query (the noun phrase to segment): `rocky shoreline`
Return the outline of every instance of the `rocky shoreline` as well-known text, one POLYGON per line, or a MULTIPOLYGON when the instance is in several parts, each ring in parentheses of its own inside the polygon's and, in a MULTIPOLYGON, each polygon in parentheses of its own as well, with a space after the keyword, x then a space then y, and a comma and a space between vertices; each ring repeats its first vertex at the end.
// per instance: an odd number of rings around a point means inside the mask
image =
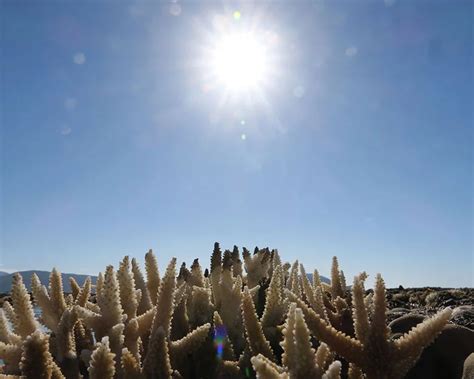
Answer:
POLYGON ((430 316, 442 309, 449 307, 453 308, 453 314, 451 318, 451 322, 468 328, 474 331, 474 288, 459 288, 455 289, 426 287, 422 288, 406 288, 400 287, 395 289, 387 289, 388 317, 388 321, 392 321, 402 316, 409 314, 424 316, 430 316))

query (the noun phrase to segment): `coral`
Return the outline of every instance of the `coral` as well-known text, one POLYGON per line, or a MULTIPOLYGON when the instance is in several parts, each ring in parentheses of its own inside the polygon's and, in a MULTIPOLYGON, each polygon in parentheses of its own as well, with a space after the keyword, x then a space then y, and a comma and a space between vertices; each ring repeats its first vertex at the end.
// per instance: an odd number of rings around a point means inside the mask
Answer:
POLYGON ((301 309, 297 308, 295 303, 291 303, 283 333, 284 338, 281 343, 284 350, 282 357, 282 363, 287 367, 284 371, 288 372, 291 379, 318 378, 340 378, 340 371, 341 365, 339 361, 331 362, 325 373, 326 364, 328 363, 329 350, 326 344, 321 343, 317 351, 313 348, 310 339, 310 333, 304 319, 301 309))
POLYGON ((17 273, 13 276, 13 280, 11 293, 13 308, 7 312, 10 316, 9 318, 13 325, 13 331, 18 335, 25 338, 36 330, 38 326, 38 324, 35 319, 32 306, 29 295, 23 282, 23 280, 20 274, 17 273))
MULTIPOLYGON (((350 292, 336 256, 333 260, 330 285, 321 281, 318 270, 314 270, 312 282, 308 279, 304 266, 297 261, 290 263, 282 261, 277 250, 255 248, 253 255, 244 247, 241 258, 238 246, 222 252, 217 242, 212 252, 210 270, 204 270, 196 258, 189 269, 182 263, 177 277, 176 258, 171 260, 161 277, 156 257, 150 249, 145 256, 145 277, 136 260, 125 256, 116 269, 110 265, 98 276, 94 295, 90 277, 81 285, 70 278, 72 294, 64 294, 61 273, 55 269, 51 272, 47 289, 34 274, 32 278, 33 301, 41 310, 41 315, 35 319, 32 302, 19 273, 13 276, 11 302, 4 300, 0 315, 0 357, 4 362, 0 376, 33 378, 128 378, 133 379, 160 378, 281 378, 295 379, 312 378, 401 378, 407 373, 422 376, 426 371, 418 367, 409 372, 420 356, 422 361, 439 360, 453 365, 453 373, 459 376, 465 359, 465 378, 472 370, 472 358, 467 359, 472 331, 462 327, 446 326, 452 310, 447 309, 428 319, 410 316, 387 325, 387 304, 385 286, 381 277, 377 276, 373 293, 367 294, 363 284, 367 277, 364 272, 356 276, 350 292), (440 337, 422 354, 425 347, 431 344, 439 333, 440 337)), ((429 295, 426 300, 431 304, 434 295, 429 295)))
POLYGON ((60 372, 51 355, 49 349, 49 337, 43 334, 39 331, 36 331, 28 336, 23 344, 23 351, 20 366, 23 377, 34 379, 39 378, 37 379, 65 378, 60 372))
POLYGON ((402 378, 415 363, 424 348, 432 342, 443 329, 450 317, 452 311, 448 308, 440 312, 435 316, 418 325, 408 333, 395 341, 390 339, 390 331, 386 323, 386 309, 385 288, 382 278, 378 274, 375 286, 373 304, 373 312, 369 321, 370 311, 365 304, 363 282, 366 276, 358 276, 354 277, 353 294, 353 309, 356 338, 350 337, 335 329, 323 319, 302 300, 289 291, 287 292, 290 300, 295 302, 303 311, 310 329, 317 338, 326 343, 338 354, 361 369, 368 378, 402 378))
POLYGON ((274 361, 274 354, 269 343, 264 336, 262 327, 255 310, 254 304, 247 286, 242 295, 242 309, 243 321, 245 328, 249 348, 252 355, 256 355, 260 354, 274 361))
POLYGON ((151 302, 155 305, 157 300, 158 290, 160 286, 160 279, 156 257, 153 253, 151 248, 145 256, 145 266, 147 278, 147 287, 149 294, 151 302))
POLYGON ((108 337, 103 337, 101 342, 98 343, 97 346, 93 352, 91 358, 89 370, 90 378, 93 379, 113 379, 115 372, 115 365, 114 360, 115 354, 112 353, 109 347, 109 342, 108 337))
POLYGON ((463 372, 462 379, 473 379, 474 377, 474 352, 470 354, 466 359, 463 366, 463 372))

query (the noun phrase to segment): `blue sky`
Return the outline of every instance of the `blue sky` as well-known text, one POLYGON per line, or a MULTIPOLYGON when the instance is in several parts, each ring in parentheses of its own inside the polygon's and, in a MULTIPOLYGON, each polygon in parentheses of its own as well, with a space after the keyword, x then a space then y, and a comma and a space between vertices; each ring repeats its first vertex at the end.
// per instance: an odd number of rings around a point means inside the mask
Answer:
POLYGON ((381 272, 389 286, 474 286, 473 245, 473 68, 472 1, 390 1, 265 3, 123 2, 1 1, 1 137, 2 225, 0 270, 50 269, 54 265, 64 272, 95 273, 127 254, 142 258, 148 248, 154 248, 162 269, 173 255, 190 263, 197 256, 207 266, 214 241, 220 241, 223 248, 265 246, 278 248, 284 260, 301 260, 309 271, 315 268, 328 275, 332 255, 337 255, 349 281, 359 271, 381 272), (256 93, 240 93, 229 96, 219 83, 210 82, 207 50, 219 35, 215 22, 224 19, 236 30, 251 28, 256 33, 272 34, 271 73, 256 93), (240 19, 232 19, 235 11, 240 11, 240 19))

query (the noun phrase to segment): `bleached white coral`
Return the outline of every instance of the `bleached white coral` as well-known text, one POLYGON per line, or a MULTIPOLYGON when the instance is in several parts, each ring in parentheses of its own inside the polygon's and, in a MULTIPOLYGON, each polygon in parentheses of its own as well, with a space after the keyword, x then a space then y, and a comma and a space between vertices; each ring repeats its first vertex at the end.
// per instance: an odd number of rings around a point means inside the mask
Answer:
POLYGON ((116 272, 111 265, 98 275, 95 294, 89 277, 82 286, 70 279, 72 294, 64 294, 60 272, 53 269, 48 289, 34 275, 32 279, 32 290, 35 302, 42 308, 40 322, 51 330, 50 336, 38 330, 40 325, 34 316, 31 301, 20 275, 13 276, 12 303, 5 301, 0 312, 0 358, 4 360, 3 374, 30 377, 32 372, 42 377, 79 377, 87 369, 91 378, 190 378, 195 377, 241 379, 255 374, 258 378, 316 378, 335 379, 341 375, 341 363, 334 360, 335 354, 349 362, 348 378, 400 378, 413 366, 425 346, 432 342, 450 317, 449 309, 420 324, 397 340, 393 340, 387 325, 385 287, 381 277, 377 276, 373 295, 365 295, 365 272, 355 277, 351 297, 336 258, 333 262, 330 286, 321 282, 318 271, 314 271, 312 284, 308 279, 305 268, 297 261, 292 265, 282 262, 277 250, 256 249, 253 255, 244 248, 242 265, 238 248, 222 253, 217 242, 211 260, 211 272, 204 272, 196 259, 188 270, 184 264, 176 278, 176 258, 172 259, 162 278, 159 273, 156 258, 151 250, 145 255, 146 281, 136 261, 125 257, 116 272))

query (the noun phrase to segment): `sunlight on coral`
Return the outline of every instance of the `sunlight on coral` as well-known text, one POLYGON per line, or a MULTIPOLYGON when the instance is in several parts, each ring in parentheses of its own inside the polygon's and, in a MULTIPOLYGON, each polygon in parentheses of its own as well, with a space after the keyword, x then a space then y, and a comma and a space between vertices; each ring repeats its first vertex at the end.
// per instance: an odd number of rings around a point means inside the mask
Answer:
MULTIPOLYGON (((125 256, 116 270, 111 264, 99 275, 94 286, 89 276, 81 286, 71 277, 71 293, 64 293, 61 274, 53 268, 47 288, 34 273, 31 282, 33 302, 19 273, 14 274, 10 299, 5 301, 0 312, 0 358, 4 362, 0 374, 28 378, 170 378, 253 378, 274 379, 402 378, 415 364, 426 346, 430 345, 445 328, 452 312, 449 307, 422 321, 406 333, 394 338, 387 324, 387 305, 385 285, 380 275, 376 277, 374 291, 367 294, 363 285, 368 275, 364 272, 355 276, 351 291, 347 287, 345 277, 336 257, 333 258, 330 283, 323 282, 316 269, 310 279, 301 263, 283 263, 277 250, 255 248, 253 255, 245 248, 222 251, 216 242, 211 258, 210 270, 203 270, 197 258, 188 269, 183 262, 177 275, 177 260, 173 257, 162 276, 158 269, 158 262, 151 249, 145 256, 145 275, 135 260, 125 256), (41 308, 41 316, 34 315, 34 306, 41 308)), ((466 371, 472 369, 467 359, 466 371)), ((470 330, 458 329, 465 334, 470 330)))

